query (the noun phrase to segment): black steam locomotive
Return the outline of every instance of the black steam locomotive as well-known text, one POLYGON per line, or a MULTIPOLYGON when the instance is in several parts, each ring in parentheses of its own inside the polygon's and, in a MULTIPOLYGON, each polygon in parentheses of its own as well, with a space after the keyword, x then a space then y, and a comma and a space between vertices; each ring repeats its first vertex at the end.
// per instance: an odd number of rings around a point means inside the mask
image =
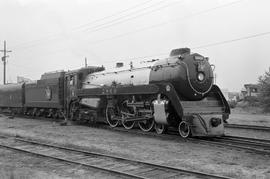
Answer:
POLYGON ((169 128, 173 127, 178 129, 179 133, 182 137, 195 136, 218 136, 224 134, 224 121, 229 118, 230 109, 226 100, 217 86, 213 84, 213 71, 208 58, 196 53, 191 54, 189 48, 173 49, 169 57, 164 59, 154 59, 149 61, 145 61, 141 67, 135 67, 131 64, 127 67, 121 63, 117 63, 117 67, 110 70, 105 70, 104 67, 91 66, 77 70, 46 73, 41 76, 41 79, 33 83, 11 84, 0 86, 0 107, 3 112, 20 113, 33 116, 43 116, 57 118, 67 118, 71 120, 82 120, 91 122, 106 121, 112 128, 122 124, 126 129, 130 129, 138 125, 140 129, 147 132, 155 129, 158 134, 164 133, 169 128))

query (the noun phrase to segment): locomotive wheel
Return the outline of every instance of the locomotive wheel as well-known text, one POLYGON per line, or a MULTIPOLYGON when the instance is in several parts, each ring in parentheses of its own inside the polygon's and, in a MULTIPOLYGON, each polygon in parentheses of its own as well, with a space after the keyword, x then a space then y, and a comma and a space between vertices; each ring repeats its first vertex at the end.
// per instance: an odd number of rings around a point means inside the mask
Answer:
POLYGON ((39 117, 41 116, 41 111, 38 109, 36 112, 36 116, 39 117))
POLYGON ((127 128, 128 130, 133 128, 135 124, 135 121, 130 121, 126 122, 122 121, 122 124, 126 130, 127 128))
POLYGON ((118 126, 119 122, 120 121, 113 118, 116 118, 117 114, 119 110, 117 108, 113 107, 107 106, 106 111, 106 117, 107 121, 110 126, 110 127, 114 128, 114 127, 118 126))
POLYGON ((153 130, 155 122, 153 118, 150 119, 138 122, 138 124, 141 130, 145 132, 149 132, 149 131, 153 130))
MULTIPOLYGON (((127 106, 128 100, 125 100, 122 104, 120 110, 121 108, 122 118, 123 119, 128 118, 128 114, 127 116, 125 113, 134 114, 134 108, 131 108, 127 106), (123 111, 124 113, 122 113, 123 111)), ((135 124, 135 121, 128 121, 122 120, 122 124, 126 130, 127 128, 128 130, 133 128, 135 124)))
POLYGON ((54 119, 58 119, 58 112, 56 111, 54 111, 52 117, 54 119))
POLYGON ((167 129, 167 128, 168 127, 163 124, 159 124, 155 123, 155 130, 157 134, 162 134, 166 133, 167 129))
POLYGON ((178 130, 181 137, 186 138, 191 136, 191 132, 189 124, 185 121, 183 121, 179 123, 179 125, 178 130))
POLYGON ((37 108, 34 108, 32 112, 32 117, 35 117, 36 116, 37 108))

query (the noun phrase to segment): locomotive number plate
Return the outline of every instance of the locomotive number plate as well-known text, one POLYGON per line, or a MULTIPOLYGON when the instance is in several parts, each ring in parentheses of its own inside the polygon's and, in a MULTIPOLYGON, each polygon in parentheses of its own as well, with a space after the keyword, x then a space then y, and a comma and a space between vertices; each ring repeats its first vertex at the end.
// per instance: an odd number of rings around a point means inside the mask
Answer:
POLYGON ((203 62, 198 62, 198 71, 200 72, 204 71, 205 67, 205 63, 203 62))

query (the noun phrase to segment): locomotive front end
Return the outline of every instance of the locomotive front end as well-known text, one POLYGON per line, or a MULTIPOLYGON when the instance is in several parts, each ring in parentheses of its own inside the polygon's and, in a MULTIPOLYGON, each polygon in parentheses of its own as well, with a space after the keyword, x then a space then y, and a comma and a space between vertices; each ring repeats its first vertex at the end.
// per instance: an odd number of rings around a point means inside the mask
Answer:
POLYGON ((160 124, 159 126, 170 125, 174 125, 177 120, 179 133, 182 137, 195 136, 220 136, 224 134, 224 127, 223 122, 228 118, 230 111, 228 104, 226 100, 217 86, 213 84, 213 70, 212 66, 209 62, 208 58, 196 53, 191 54, 189 48, 178 49, 172 50, 169 58, 156 62, 150 76, 150 83, 158 84, 162 83, 167 84, 172 87, 166 89, 154 103, 154 112, 156 123, 160 124), (164 116, 169 116, 165 118, 164 116))
POLYGON ((168 59, 160 60, 156 62, 150 75, 150 83, 170 82, 174 87, 181 97, 187 100, 199 100, 203 98, 211 89, 213 84, 213 71, 207 57, 203 57, 202 55, 196 53, 191 55, 189 48, 181 48, 172 50, 168 59))

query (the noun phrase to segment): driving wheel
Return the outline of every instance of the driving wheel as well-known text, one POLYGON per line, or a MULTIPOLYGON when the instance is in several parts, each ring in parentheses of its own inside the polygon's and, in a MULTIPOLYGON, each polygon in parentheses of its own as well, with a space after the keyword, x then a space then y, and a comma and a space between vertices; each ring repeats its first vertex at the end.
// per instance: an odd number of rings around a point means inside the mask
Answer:
POLYGON ((106 111, 106 118, 109 125, 114 128, 114 127, 118 126, 119 122, 119 120, 117 118, 119 111, 117 107, 109 106, 107 106, 106 111))

